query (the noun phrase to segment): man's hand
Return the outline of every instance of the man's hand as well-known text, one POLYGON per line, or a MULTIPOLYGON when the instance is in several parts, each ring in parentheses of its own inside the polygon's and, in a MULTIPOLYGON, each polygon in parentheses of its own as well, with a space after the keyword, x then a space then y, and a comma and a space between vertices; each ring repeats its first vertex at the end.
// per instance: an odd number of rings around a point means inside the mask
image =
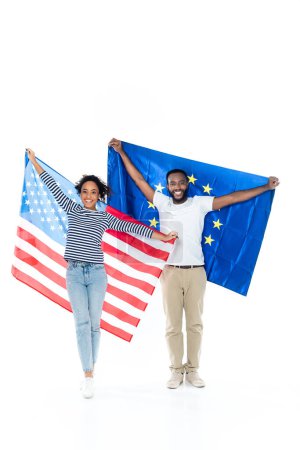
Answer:
POLYGON ((109 141, 108 146, 113 148, 116 152, 120 154, 123 150, 122 146, 122 142, 121 141, 114 138, 113 138, 109 141))
POLYGON ((268 183, 270 191, 271 190, 272 190, 276 188, 280 183, 278 178, 273 176, 270 176, 269 179, 268 183))

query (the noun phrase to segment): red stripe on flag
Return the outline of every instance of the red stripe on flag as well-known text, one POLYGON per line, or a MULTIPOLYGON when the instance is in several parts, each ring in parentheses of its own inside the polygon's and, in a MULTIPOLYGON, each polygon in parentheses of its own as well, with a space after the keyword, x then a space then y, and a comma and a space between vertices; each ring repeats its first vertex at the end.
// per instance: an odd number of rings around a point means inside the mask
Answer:
POLYGON ((103 311, 104 311, 116 317, 121 320, 121 321, 126 322, 136 327, 139 323, 140 319, 133 316, 118 308, 111 304, 106 301, 104 301, 103 306, 103 311))
POLYGON ((128 342, 130 342, 133 336, 133 335, 121 329, 110 324, 109 324, 102 319, 101 320, 100 324, 101 328, 101 329, 105 330, 119 337, 128 342))
POLYGON ((105 267, 107 274, 116 279, 124 283, 131 285, 140 289, 151 295, 152 294, 154 290, 154 286, 146 282, 133 277, 131 277, 110 266, 107 264, 105 264, 105 267))
POLYGON ((18 248, 19 247, 15 247, 15 249, 14 253, 16 257, 22 261, 23 261, 31 266, 37 270, 42 274, 63 288, 66 288, 66 282, 65 278, 64 278, 57 273, 50 269, 35 258, 23 250, 18 248))
POLYGON ((69 311, 73 312, 72 311, 70 303, 65 299, 60 296, 35 279, 26 274, 18 269, 14 266, 12 266, 12 275, 18 280, 22 282, 48 298, 52 301, 58 304, 69 311))
POLYGON ((148 304, 129 293, 121 289, 116 287, 109 284, 107 286, 107 292, 123 301, 124 301, 136 308, 142 311, 144 311, 146 308, 148 304))
POLYGON ((155 258, 160 259, 164 261, 167 261, 169 254, 169 252, 163 250, 157 249, 146 243, 131 235, 121 232, 113 230, 107 230, 106 232, 111 235, 120 240, 133 247, 146 254, 146 255, 150 255, 155 258))
POLYGON ((29 232, 18 226, 17 230, 17 234, 19 237, 33 246, 57 263, 63 266, 63 267, 67 267, 67 264, 63 257, 33 235, 29 232))
POLYGON ((139 271, 150 274, 158 278, 159 278, 162 269, 146 264, 139 260, 105 242, 102 242, 102 249, 104 253, 112 256, 139 271))

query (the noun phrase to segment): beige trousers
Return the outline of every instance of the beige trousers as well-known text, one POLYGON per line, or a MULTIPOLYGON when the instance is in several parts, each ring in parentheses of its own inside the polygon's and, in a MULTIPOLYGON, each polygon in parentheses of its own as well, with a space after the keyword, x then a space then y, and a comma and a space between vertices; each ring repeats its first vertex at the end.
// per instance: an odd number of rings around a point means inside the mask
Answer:
POLYGON ((207 279, 204 267, 185 269, 178 268, 166 265, 160 278, 162 287, 164 311, 166 316, 166 338, 170 360, 170 369, 173 371, 194 371, 198 369, 199 365, 203 326, 202 322, 203 304, 203 300, 207 279), (182 326, 183 311, 184 309, 186 323, 187 363, 183 365, 184 345, 182 326))

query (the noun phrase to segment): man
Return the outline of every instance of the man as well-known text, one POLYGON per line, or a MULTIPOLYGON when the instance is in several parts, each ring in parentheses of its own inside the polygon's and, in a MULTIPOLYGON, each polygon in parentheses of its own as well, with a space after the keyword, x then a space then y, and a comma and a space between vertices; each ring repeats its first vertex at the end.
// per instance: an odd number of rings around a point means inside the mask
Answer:
POLYGON ((178 240, 161 276, 164 309, 166 316, 166 338, 170 359, 171 376, 167 383, 167 387, 173 389, 178 388, 183 381, 184 374, 186 374, 186 380, 194 386, 199 388, 205 385, 198 373, 202 334, 202 323, 203 299, 207 280, 201 243, 205 215, 210 211, 217 210, 230 205, 248 200, 269 190, 276 188, 279 184, 279 180, 275 177, 270 177, 267 184, 250 189, 238 191, 218 197, 198 196, 188 197, 188 176, 182 169, 173 169, 166 174, 167 187, 170 197, 154 190, 146 181, 131 161, 123 149, 121 141, 113 138, 108 145, 113 148, 120 156, 128 173, 149 202, 153 203, 159 211, 161 229, 165 234, 172 228, 178 232, 178 240), (187 362, 183 364, 183 356, 184 352, 182 326, 183 309, 185 311, 187 347, 187 362))

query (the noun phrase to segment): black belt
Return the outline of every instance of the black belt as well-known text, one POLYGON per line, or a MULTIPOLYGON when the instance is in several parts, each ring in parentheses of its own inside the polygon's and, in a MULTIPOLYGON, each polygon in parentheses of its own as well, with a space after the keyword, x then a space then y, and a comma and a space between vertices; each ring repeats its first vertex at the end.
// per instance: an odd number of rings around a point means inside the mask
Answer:
POLYGON ((188 269, 195 268, 204 267, 204 265, 182 265, 180 266, 176 265, 167 265, 170 267, 174 267, 182 269, 188 269))

